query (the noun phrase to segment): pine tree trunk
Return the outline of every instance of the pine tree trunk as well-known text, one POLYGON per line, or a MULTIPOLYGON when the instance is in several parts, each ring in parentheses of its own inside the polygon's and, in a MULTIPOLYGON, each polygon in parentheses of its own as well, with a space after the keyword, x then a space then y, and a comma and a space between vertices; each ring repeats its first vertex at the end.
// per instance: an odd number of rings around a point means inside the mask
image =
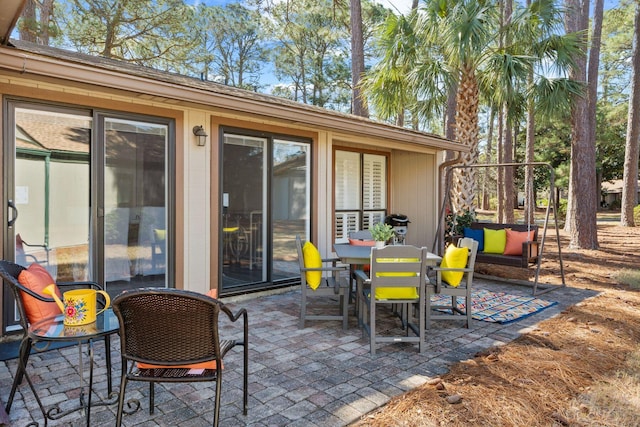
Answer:
POLYGON ((360 88, 360 80, 365 71, 364 54, 364 47, 362 23, 361 0, 350 0, 351 45, 352 55, 352 94, 353 114, 363 117, 369 117, 368 109, 365 100, 362 95, 360 88))
POLYGON ((640 136, 640 25, 640 3, 636 3, 634 24, 631 93, 629 101, 629 105, 623 181, 623 187, 621 213, 621 225, 626 226, 635 226, 633 212, 634 208, 638 203, 638 168, 640 136))
MULTIPOLYGON (((588 118, 588 98, 583 96, 576 98, 571 115, 572 138, 571 143, 571 157, 569 191, 565 228, 568 232, 570 237, 570 248, 593 249, 598 249, 597 232, 597 201, 599 197, 599 192, 595 187, 596 180, 595 153, 595 141, 590 140, 588 118)), ((586 49, 586 32, 589 20, 589 0, 566 0, 567 10, 565 17, 565 24, 568 32, 584 31, 583 35, 586 49)), ((575 59, 576 66, 571 69, 570 77, 577 81, 587 81, 586 70, 586 52, 575 59)))

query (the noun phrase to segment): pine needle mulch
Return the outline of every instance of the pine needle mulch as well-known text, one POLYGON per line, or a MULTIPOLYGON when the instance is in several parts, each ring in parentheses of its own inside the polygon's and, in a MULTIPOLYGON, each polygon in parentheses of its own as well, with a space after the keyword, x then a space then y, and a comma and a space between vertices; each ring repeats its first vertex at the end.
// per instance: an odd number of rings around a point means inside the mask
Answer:
MULTIPOLYGON (((618 271, 640 269, 640 228, 629 229, 615 226, 600 226, 599 231, 600 250, 567 250, 566 236, 561 236, 568 286, 598 290, 598 295, 569 308, 556 317, 540 323, 536 329, 504 346, 492 349, 453 366, 450 372, 392 400, 385 406, 365 416, 353 426, 529 426, 638 426, 640 416, 640 291, 616 280, 618 271)), ((542 269, 552 270, 553 256, 549 257, 542 269)))

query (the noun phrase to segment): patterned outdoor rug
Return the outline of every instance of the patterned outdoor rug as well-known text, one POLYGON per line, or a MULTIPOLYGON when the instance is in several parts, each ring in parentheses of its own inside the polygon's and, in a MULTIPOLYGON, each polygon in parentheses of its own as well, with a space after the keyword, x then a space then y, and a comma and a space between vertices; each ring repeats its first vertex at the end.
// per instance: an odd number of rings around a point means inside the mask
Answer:
MULTIPOLYGON (((544 300, 534 297, 521 296, 508 294, 503 292, 492 292, 481 289, 472 292, 472 319, 503 324, 511 323, 532 315, 552 306, 557 304, 557 302, 544 300)), ((433 304, 440 305, 447 304, 447 300, 452 297, 441 295, 436 295, 431 298, 433 304)), ((458 297, 458 306, 464 307, 464 297, 458 297)))

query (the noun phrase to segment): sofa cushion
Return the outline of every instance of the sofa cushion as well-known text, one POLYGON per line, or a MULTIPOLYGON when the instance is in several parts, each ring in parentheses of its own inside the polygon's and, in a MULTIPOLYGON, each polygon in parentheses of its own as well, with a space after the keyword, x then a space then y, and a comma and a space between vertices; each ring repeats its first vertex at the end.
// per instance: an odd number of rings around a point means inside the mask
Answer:
POLYGON ((506 229, 506 241, 505 248, 503 254, 506 255, 522 255, 522 246, 524 242, 533 241, 535 230, 519 232, 521 231, 514 231, 510 229, 506 229))
POLYGON ((484 251, 482 252, 488 253, 503 254, 506 244, 506 230, 504 229, 496 230, 484 228, 484 251))
POLYGON ((464 237, 467 237, 472 239, 478 241, 478 251, 482 252, 483 250, 484 252, 484 230, 482 229, 473 229, 468 227, 464 227, 463 231, 464 237))

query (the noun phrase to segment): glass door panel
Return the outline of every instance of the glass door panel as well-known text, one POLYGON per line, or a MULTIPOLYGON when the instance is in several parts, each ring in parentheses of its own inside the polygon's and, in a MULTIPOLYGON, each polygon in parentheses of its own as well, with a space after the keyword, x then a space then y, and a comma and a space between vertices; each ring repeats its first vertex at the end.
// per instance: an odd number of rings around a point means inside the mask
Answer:
POLYGON ((222 280, 223 290, 267 280, 267 265, 263 261, 266 245, 266 227, 267 223, 265 219, 267 158, 266 153, 267 140, 263 138, 227 134, 224 138, 223 161, 222 260, 222 280))
MULTIPOLYGON (((13 103, 9 103, 9 122, 13 121, 13 139, 7 145, 12 147, 13 155, 6 156, 12 164, 5 163, 9 172, 7 199, 16 208, 11 217, 16 220, 6 230, 10 240, 4 249, 13 253, 15 262, 26 267, 35 262, 45 267, 56 281, 93 280, 90 264, 90 154, 92 119, 89 112, 80 112, 13 103)), ((10 292, 4 292, 5 326, 10 330, 17 322, 14 302, 10 292)))
POLYGON ((108 292, 113 293, 130 288, 144 286, 166 286, 167 200, 166 190, 168 125, 104 117, 104 222, 103 226, 104 240, 104 281, 108 292))
POLYGON ((299 276, 299 270, 295 244, 295 236, 299 235, 305 240, 309 240, 310 230, 309 214, 310 208, 310 160, 308 144, 282 140, 274 140, 273 149, 272 199, 273 247, 273 270, 272 277, 273 281, 299 276))

